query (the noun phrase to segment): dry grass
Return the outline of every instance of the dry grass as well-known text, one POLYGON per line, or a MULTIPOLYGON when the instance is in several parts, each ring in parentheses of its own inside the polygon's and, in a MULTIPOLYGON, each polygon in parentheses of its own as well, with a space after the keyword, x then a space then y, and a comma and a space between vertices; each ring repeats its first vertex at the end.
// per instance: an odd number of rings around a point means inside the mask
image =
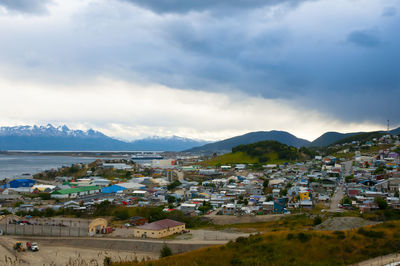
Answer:
MULTIPOLYGON (((346 265, 362 261, 370 258, 397 252, 400 248, 400 233, 397 232, 400 228, 400 222, 396 221, 365 227, 363 230, 357 229, 346 231, 328 231, 324 232, 318 231, 292 230, 271 232, 260 235, 254 235, 247 238, 238 238, 235 242, 231 242, 226 245, 206 248, 157 260, 151 262, 152 266, 163 265, 232 265, 236 264, 243 265, 346 265)), ((149 265, 149 262, 145 263, 135 262, 113 263, 114 266, 138 265, 149 265)))

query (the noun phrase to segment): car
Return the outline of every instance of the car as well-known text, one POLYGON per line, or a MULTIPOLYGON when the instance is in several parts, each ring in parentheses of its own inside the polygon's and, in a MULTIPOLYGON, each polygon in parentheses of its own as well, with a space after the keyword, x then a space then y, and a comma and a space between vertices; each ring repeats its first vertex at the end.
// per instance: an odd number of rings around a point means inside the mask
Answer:
POLYGON ((37 242, 36 244, 36 242, 32 242, 34 243, 31 243, 31 251, 35 252, 40 250, 39 249, 37 242))

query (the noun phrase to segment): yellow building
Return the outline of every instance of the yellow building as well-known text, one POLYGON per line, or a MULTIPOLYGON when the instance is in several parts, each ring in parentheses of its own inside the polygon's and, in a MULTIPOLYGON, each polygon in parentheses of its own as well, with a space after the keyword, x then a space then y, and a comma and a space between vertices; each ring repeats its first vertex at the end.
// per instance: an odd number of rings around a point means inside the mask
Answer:
POLYGON ((307 191, 301 191, 303 192, 299 192, 299 196, 301 201, 309 200, 309 192, 307 191))
POLYGON ((134 230, 134 237, 141 238, 161 238, 178 233, 180 233, 185 230, 185 224, 183 223, 168 219, 163 219, 165 220, 161 220, 151 223, 140 226, 135 227, 134 230))

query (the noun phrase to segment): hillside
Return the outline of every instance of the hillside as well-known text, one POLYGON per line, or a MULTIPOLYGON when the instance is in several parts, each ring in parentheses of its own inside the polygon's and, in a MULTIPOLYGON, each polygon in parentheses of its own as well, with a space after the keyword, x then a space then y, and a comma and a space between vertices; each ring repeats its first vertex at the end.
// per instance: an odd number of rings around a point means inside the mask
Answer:
MULTIPOLYGON (((355 132, 349 133, 329 132, 325 133, 310 143, 309 147, 326 147, 333 144, 339 144, 358 140, 361 141, 366 141, 375 137, 379 137, 387 132, 385 131, 375 131, 371 132, 355 132)), ((400 127, 394 129, 389 131, 390 134, 396 135, 400 134, 400 127)))
POLYGON ((342 139, 334 143, 335 144, 340 144, 349 143, 355 141, 365 142, 373 139, 374 138, 379 138, 386 134, 378 131, 375 132, 371 132, 356 134, 342 139))
POLYGON ((289 230, 272 232, 264 234, 251 236, 247 238, 239 237, 235 242, 231 242, 225 245, 210 247, 172 256, 149 262, 140 262, 112 263, 113 266, 142 265, 164 266, 169 265, 210 265, 210 261, 214 265, 348 265, 352 264, 376 257, 397 252, 400 244, 400 234, 396 233, 400 226, 400 222, 388 222, 355 230, 343 231, 309 231, 289 230))
POLYGON ((131 151, 146 150, 169 151, 177 151, 201 145, 207 142, 173 136, 164 138, 158 137, 149 138, 138 140, 131 142, 126 142, 109 137, 98 131, 90 129, 86 131, 70 129, 66 126, 55 127, 50 124, 46 126, 27 126, 5 127, 0 127, 0 150, 31 150, 50 151, 54 150, 59 151, 131 151))
POLYGON ((239 145, 256 143, 257 142, 268 140, 277 141, 284 144, 296 147, 308 146, 310 142, 306 140, 298 138, 290 133, 282 131, 260 131, 258 132, 254 132, 248 133, 243 135, 212 143, 186 150, 188 152, 206 153, 219 152, 230 152, 234 146, 235 147, 239 145))
MULTIPOLYGON (((244 164, 267 163, 282 163, 295 160, 309 158, 304 153, 300 152, 297 148, 280 143, 276 141, 263 141, 259 142, 245 145, 240 145, 236 147, 232 148, 232 152, 218 156, 209 160, 203 163, 207 165, 229 164, 246 163, 244 164)), ((307 149, 303 148, 302 151, 307 151, 307 149)))
POLYGON ((361 134, 359 133, 347 133, 331 132, 327 132, 322 135, 310 143, 310 146, 315 147, 325 147, 335 143, 345 138, 350 137, 354 135, 361 134))

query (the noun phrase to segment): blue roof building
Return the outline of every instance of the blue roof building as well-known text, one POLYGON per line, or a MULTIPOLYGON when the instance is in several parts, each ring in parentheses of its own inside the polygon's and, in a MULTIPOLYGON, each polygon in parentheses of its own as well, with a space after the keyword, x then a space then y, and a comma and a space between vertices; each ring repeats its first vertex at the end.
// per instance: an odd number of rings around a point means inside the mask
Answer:
POLYGON ((36 180, 30 179, 14 179, 16 180, 12 180, 5 185, 1 186, 4 188, 15 188, 28 187, 32 187, 36 182, 36 180))
POLYGON ((105 194, 113 193, 117 193, 117 192, 125 190, 127 188, 120 186, 116 185, 112 185, 112 186, 102 188, 101 192, 105 194))

